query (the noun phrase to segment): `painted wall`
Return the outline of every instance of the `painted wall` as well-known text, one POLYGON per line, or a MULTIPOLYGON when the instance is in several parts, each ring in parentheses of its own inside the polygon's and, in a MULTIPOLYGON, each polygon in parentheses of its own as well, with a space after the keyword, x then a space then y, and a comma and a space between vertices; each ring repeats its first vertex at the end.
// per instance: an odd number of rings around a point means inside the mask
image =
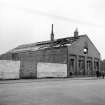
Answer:
POLYGON ((0 60, 0 79, 19 79, 20 65, 20 61, 16 61, 4 60, 0 60))
POLYGON ((37 76, 38 78, 49 77, 67 77, 67 64, 63 64, 53 63, 45 63, 41 62, 43 63, 38 63, 37 66, 37 76))

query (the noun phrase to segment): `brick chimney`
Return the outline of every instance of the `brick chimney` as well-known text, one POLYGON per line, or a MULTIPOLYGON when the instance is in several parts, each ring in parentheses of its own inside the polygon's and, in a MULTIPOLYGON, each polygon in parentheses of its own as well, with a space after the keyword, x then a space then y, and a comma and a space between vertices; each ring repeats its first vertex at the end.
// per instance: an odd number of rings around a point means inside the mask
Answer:
POLYGON ((52 23, 51 35, 51 41, 54 41, 54 34, 53 29, 53 25, 52 23))

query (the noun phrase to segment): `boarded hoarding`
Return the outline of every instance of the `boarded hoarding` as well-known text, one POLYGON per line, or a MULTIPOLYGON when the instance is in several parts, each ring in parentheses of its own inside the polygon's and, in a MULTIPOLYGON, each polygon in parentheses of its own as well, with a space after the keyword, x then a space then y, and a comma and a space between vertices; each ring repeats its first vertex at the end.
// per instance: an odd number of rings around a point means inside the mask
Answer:
POLYGON ((16 61, 4 60, 0 60, 0 79, 18 79, 19 78, 20 66, 20 61, 16 61))
POLYGON ((53 63, 38 63, 37 66, 37 76, 38 78, 49 77, 67 77, 67 64, 63 64, 53 63))

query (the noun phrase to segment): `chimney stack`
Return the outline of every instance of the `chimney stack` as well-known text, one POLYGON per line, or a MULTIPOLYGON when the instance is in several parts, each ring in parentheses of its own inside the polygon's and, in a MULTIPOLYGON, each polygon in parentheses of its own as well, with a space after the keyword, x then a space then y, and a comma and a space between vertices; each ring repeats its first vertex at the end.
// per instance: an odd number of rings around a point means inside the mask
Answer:
POLYGON ((78 38, 78 29, 76 27, 76 30, 74 32, 74 37, 77 38, 78 38))
POLYGON ((54 41, 54 34, 53 29, 53 25, 52 23, 51 35, 51 41, 54 41))

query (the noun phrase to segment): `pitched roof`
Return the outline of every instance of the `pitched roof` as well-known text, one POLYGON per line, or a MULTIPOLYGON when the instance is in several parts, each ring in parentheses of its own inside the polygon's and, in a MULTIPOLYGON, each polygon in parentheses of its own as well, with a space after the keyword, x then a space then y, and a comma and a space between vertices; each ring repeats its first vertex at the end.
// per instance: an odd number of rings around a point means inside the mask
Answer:
POLYGON ((15 48, 8 52, 14 53, 17 52, 31 51, 41 50, 42 49, 54 47, 66 46, 70 45, 74 42, 76 41, 81 37, 86 36, 84 35, 80 35, 82 36, 78 36, 78 38, 73 37, 69 37, 57 39, 52 42, 53 41, 45 41, 34 43, 28 44, 24 44, 19 46, 15 48))

